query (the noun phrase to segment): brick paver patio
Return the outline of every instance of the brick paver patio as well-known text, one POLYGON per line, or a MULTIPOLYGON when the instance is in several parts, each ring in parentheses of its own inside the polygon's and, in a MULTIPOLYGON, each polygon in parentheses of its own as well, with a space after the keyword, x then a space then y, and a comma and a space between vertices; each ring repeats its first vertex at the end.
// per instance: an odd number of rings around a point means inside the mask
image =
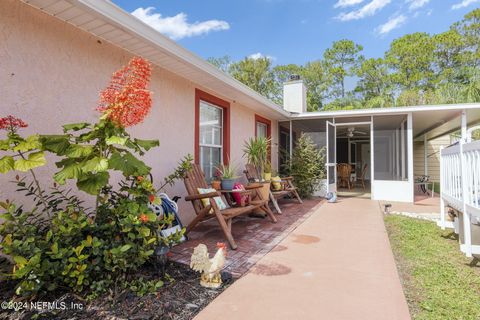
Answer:
MULTIPOLYGON (((267 218, 263 219, 254 217, 245 216, 239 217, 233 222, 232 229, 233 235, 238 246, 238 250, 228 250, 227 264, 225 270, 232 273, 233 277, 240 277, 245 273, 261 258, 270 251, 291 232, 313 213, 315 208, 322 204, 322 200, 316 199, 305 200, 303 204, 299 204, 295 201, 286 199, 280 201, 283 213, 277 216, 278 222, 274 224, 267 218)), ((217 242, 226 242, 223 234, 216 220, 212 219, 199 225, 189 233, 189 240, 179 245, 175 246, 172 250, 171 260, 189 265, 193 248, 202 243, 206 244, 211 255, 215 252, 217 242)))

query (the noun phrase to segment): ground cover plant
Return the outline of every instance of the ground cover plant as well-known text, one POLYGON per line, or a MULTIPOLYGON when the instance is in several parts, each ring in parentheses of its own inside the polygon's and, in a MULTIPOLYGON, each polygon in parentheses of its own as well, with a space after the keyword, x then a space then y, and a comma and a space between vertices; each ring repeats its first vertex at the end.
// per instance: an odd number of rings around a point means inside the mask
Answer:
POLYGON ((385 222, 404 288, 405 293, 413 319, 431 320, 452 319, 480 319, 480 267, 470 265, 472 259, 464 256, 458 249, 458 241, 449 230, 443 231, 432 222, 394 215, 385 216, 385 222))

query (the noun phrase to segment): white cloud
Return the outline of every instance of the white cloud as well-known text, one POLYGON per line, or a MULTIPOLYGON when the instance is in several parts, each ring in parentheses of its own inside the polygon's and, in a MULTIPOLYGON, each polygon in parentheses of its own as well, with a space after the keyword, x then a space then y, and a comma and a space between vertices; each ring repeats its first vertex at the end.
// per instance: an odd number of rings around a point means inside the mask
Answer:
POLYGON ((365 0, 338 0, 338 1, 334 6, 334 8, 342 8, 356 5, 361 3, 365 0))
POLYGON ((459 3, 456 4, 451 7, 453 10, 460 9, 469 6, 469 5, 480 1, 480 0, 464 0, 459 3))
POLYGON ((373 0, 365 5, 359 9, 346 13, 342 13, 336 18, 342 21, 346 21, 362 19, 366 17, 371 16, 391 2, 391 0, 373 0))
POLYGON ((386 23, 381 25, 377 28, 377 32, 381 35, 382 35, 386 34, 395 29, 400 27, 401 26, 406 22, 407 18, 403 15, 398 15, 400 16, 393 17, 389 19, 386 23))
POLYGON ((230 26, 226 21, 216 20, 212 20, 190 23, 187 20, 187 15, 183 12, 171 17, 164 17, 159 13, 154 13, 155 9, 154 7, 150 7, 144 8, 140 7, 133 11, 131 14, 160 32, 175 40, 177 40, 188 37, 196 36, 209 33, 209 32, 214 31, 228 30, 230 26))
POLYGON ((248 58, 256 60, 259 59, 264 58, 268 58, 270 60, 275 60, 275 57, 267 55, 265 55, 259 52, 252 54, 248 56, 248 58))
POLYGON ((429 0, 406 0, 406 3, 409 4, 409 9, 411 10, 415 10, 423 7, 431 1, 429 0))

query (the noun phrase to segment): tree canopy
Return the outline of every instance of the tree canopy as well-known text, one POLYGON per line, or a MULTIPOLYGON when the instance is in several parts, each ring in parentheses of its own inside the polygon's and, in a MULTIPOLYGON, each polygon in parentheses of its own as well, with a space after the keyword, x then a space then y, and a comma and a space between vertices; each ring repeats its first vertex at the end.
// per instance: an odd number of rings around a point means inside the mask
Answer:
POLYGON ((293 75, 300 75, 307 87, 307 103, 308 111, 344 109, 371 108, 431 104, 480 102, 480 8, 470 12, 444 32, 432 35, 422 32, 407 34, 392 41, 384 57, 366 58, 362 54, 363 46, 347 39, 336 41, 325 50, 321 58, 302 65, 293 64, 277 65, 268 57, 253 58, 249 57, 233 62, 229 56, 208 59, 212 64, 276 103, 282 104, 283 96, 283 84, 293 75), (357 84, 348 90, 346 83, 348 78, 357 84))

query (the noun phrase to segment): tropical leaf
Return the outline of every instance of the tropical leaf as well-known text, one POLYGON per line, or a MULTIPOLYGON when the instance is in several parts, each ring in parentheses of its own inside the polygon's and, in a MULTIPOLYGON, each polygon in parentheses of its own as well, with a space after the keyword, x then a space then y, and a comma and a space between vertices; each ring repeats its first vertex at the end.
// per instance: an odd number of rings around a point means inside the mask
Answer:
POLYGON ((9 171, 14 169, 14 161, 13 157, 9 156, 5 156, 0 159, 0 173, 4 174, 5 173, 9 172, 9 171))
POLYGON ((72 131, 78 131, 84 129, 91 126, 90 125, 89 123, 84 123, 85 122, 81 123, 76 123, 64 125, 62 126, 64 130, 64 132, 72 131))
POLYGON ((54 176, 54 180, 60 184, 64 184, 66 180, 71 179, 76 179, 80 177, 82 173, 82 167, 80 164, 76 163, 73 163, 66 165, 61 171, 57 172, 54 176))
POLYGON ((150 172, 150 168, 143 162, 134 157, 131 153, 127 152, 123 155, 117 152, 113 153, 109 160, 109 168, 116 170, 122 171, 126 177, 133 176, 140 176, 148 174, 150 172))
POLYGON ((106 158, 98 157, 94 157, 86 162, 82 167, 82 171, 85 172, 99 172, 106 171, 108 168, 108 161, 106 158))
POLYGON ((15 146, 13 150, 16 151, 24 152, 32 150, 41 148, 43 146, 42 145, 39 140, 39 135, 33 135, 28 137, 24 140, 19 143, 19 144, 15 146))
POLYGON ((124 146, 127 141, 127 138, 116 136, 111 136, 105 140, 107 145, 111 145, 116 144, 124 146))
POLYGON ((130 244, 127 244, 123 245, 120 249, 121 252, 125 252, 129 250, 129 248, 130 250, 132 246, 130 244))
POLYGON ((64 135, 43 135, 41 136, 40 137, 40 141, 45 149, 58 155, 64 155, 66 150, 67 150, 70 145, 70 143, 68 139, 68 136, 64 135))
POLYGON ((134 139, 134 143, 141 147, 142 148, 146 151, 147 151, 154 147, 158 147, 159 145, 159 140, 148 140, 134 139))
POLYGON ((93 151, 93 146, 88 145, 86 146, 71 144, 65 152, 67 156, 71 158, 75 158, 84 157, 90 155, 93 151))
POLYGON ((21 256, 14 256, 13 259, 15 262, 19 267, 20 268, 24 267, 28 262, 29 261, 25 258, 21 256))
POLYGON ((77 183, 77 187, 81 190, 92 195, 98 195, 99 192, 104 186, 108 184, 109 178, 109 172, 98 172, 100 173, 93 174, 89 173, 89 174, 83 176, 77 183))
POLYGON ((138 230, 140 234, 144 237, 149 237, 151 232, 149 228, 141 226, 138 230))
POLYGON ((10 147, 10 142, 7 138, 6 140, 0 140, 0 150, 8 150, 10 147))
POLYGON ((146 214, 147 218, 148 216, 148 221, 151 222, 155 222, 157 219, 157 215, 155 213, 151 212, 147 213, 146 214))
POLYGON ((16 170, 25 172, 34 168, 42 166, 46 164, 46 161, 45 156, 43 151, 39 151, 41 152, 30 153, 27 160, 22 158, 15 161, 14 165, 14 169, 16 170))

